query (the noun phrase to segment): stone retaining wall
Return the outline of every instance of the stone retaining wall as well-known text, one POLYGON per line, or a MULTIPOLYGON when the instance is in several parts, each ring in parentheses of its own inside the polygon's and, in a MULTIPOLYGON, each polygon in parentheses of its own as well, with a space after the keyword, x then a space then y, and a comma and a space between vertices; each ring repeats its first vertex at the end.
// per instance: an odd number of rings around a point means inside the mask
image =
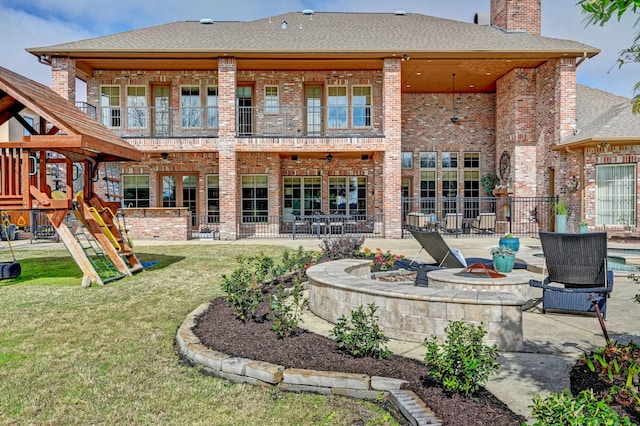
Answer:
POLYGON ((514 294, 505 292, 486 292, 439 289, 371 280, 369 260, 344 259, 315 265, 307 269, 309 284, 309 308, 316 315, 335 324, 342 315, 348 318, 358 306, 364 306, 374 303, 378 308, 379 324, 386 336, 392 339, 422 343, 426 337, 436 336, 441 343, 446 336, 445 328, 450 321, 462 320, 469 323, 482 324, 487 331, 484 342, 490 345, 496 343, 501 351, 523 351, 522 306, 527 302, 514 294))
POLYGON ((389 397, 403 415, 414 425, 440 425, 441 423, 419 397, 413 392, 401 389, 405 381, 399 379, 359 374, 290 368, 270 363, 232 356, 207 348, 193 332, 198 319, 207 308, 208 304, 203 304, 188 315, 178 330, 176 337, 177 347, 183 358, 195 365, 199 365, 208 373, 232 381, 261 386, 274 386, 281 390, 296 392, 309 392, 327 395, 336 395, 375 400, 381 397, 389 397))

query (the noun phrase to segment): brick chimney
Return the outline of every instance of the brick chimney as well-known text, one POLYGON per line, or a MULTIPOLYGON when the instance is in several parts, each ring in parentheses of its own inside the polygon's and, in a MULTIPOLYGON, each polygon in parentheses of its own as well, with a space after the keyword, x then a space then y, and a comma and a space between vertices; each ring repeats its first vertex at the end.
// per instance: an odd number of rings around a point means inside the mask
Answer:
POLYGON ((541 0, 491 0, 491 24, 508 31, 524 31, 530 34, 537 35, 541 35, 541 0))

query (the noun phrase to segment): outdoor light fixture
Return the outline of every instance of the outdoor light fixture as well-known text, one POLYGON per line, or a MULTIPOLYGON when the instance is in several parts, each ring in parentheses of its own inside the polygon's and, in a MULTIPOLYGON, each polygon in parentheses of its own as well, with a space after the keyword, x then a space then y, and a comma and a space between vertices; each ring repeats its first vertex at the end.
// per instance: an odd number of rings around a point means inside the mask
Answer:
POLYGON ((332 162, 333 158, 333 155, 330 153, 329 152, 326 156, 327 163, 328 162, 332 162))
POLYGON ((450 119, 450 120, 453 124, 457 124, 458 123, 458 119, 455 114, 455 89, 456 89, 455 85, 456 79, 455 81, 456 75, 454 72, 452 75, 452 115, 450 119))

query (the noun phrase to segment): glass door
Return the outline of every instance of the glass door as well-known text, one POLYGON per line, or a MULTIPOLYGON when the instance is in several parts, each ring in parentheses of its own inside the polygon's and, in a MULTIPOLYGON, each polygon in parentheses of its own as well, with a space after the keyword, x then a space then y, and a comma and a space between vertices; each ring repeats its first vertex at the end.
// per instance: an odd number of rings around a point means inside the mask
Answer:
POLYGON ((306 121, 306 132, 307 136, 320 136, 322 132, 322 115, 321 102, 322 86, 307 86, 305 90, 306 121))
POLYGON ((187 207, 192 219, 192 226, 198 226, 197 215, 197 196, 198 192, 197 183, 198 182, 197 175, 190 174, 188 175, 162 175, 161 178, 162 185, 161 192, 162 207, 187 207))
POLYGON ((253 134, 252 127, 252 86, 241 86, 237 88, 237 130, 238 136, 249 136, 253 134))
POLYGON ((165 135, 169 135, 169 115, 170 111, 169 108, 170 86, 153 86, 153 113, 151 114, 153 121, 153 127, 154 135, 164 136, 165 135))

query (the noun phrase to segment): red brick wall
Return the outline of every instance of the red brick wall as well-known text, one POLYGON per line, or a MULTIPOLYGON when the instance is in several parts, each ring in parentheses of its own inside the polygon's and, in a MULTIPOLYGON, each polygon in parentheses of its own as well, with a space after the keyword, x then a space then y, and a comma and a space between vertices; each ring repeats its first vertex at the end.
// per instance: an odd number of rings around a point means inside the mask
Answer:
POLYGON ((530 34, 541 35, 541 0, 491 0, 491 24, 504 29, 512 31, 525 31, 530 34))
POLYGON ((75 83, 76 77, 76 71, 75 60, 61 57, 54 57, 52 60, 52 90, 53 90, 65 99, 74 104, 76 100, 76 87, 75 83))
POLYGON ((383 198, 383 204, 385 228, 385 235, 389 238, 402 238, 401 197, 401 164, 400 160, 402 144, 402 132, 401 114, 402 108, 401 85, 401 61, 397 58, 386 58, 384 62, 384 89, 383 96, 385 132, 385 142, 386 148, 384 154, 382 176, 384 180, 382 186, 378 192, 383 198))
POLYGON ((511 160, 511 167, 509 175, 502 178, 501 184, 509 187, 515 196, 535 196, 537 189, 537 182, 531 168, 531 161, 535 159, 534 150, 523 148, 535 146, 536 142, 535 133, 535 125, 536 97, 535 93, 536 75, 534 69, 515 69, 498 80, 496 88, 496 145, 495 150, 497 159, 501 157, 503 152, 507 152, 511 160))
POLYGON ((236 122, 235 110, 237 81, 236 76, 237 70, 235 58, 220 58, 218 66, 219 125, 219 138, 220 150, 219 154, 220 214, 220 240, 235 240, 238 210, 238 192, 237 185, 238 177, 236 163, 236 153, 235 144, 236 122))
MULTIPOLYGON (((413 170, 403 170, 403 176, 412 178, 412 195, 417 198, 420 188, 420 175, 419 152, 481 152, 480 175, 495 171, 495 94, 456 93, 456 108, 455 115, 460 119, 457 125, 450 121, 452 114, 452 95, 439 93, 417 94, 407 93, 402 95, 402 151, 411 151, 413 155, 413 170)), ((440 184, 437 192, 441 194, 440 184)))
POLYGON ((190 214, 186 208, 176 208, 172 209, 166 208, 151 208, 147 209, 125 209, 125 218, 129 236, 135 244, 135 240, 148 240, 152 239, 167 240, 186 240, 190 238, 190 214))

